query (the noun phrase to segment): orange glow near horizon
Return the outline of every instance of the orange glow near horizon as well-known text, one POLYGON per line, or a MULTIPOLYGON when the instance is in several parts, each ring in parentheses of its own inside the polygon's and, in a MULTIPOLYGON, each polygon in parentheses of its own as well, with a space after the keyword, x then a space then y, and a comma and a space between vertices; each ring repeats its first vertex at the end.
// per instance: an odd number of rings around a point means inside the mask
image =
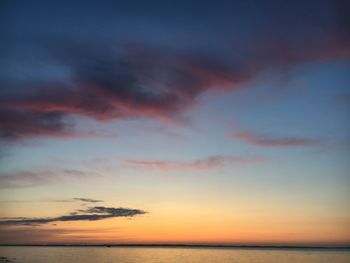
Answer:
MULTIPOLYGON (((54 222, 35 227, 19 226, 10 227, 11 231, 29 231, 19 243, 42 243, 93 244, 103 244, 107 243, 120 244, 231 244, 256 244, 261 245, 278 244, 301 245, 315 245, 322 244, 339 245, 349 243, 349 235, 348 222, 339 222, 335 225, 320 221, 309 222, 305 217, 293 218, 287 214, 276 217, 275 215, 253 216, 251 214, 219 213, 201 206, 196 207, 190 204, 182 205, 171 204, 171 210, 168 206, 160 207, 155 211, 132 218, 125 218, 107 219, 99 221, 54 222), (36 236, 41 232, 46 233, 42 236, 36 236)), ((0 238, 1 243, 13 241, 13 240, 0 238)))

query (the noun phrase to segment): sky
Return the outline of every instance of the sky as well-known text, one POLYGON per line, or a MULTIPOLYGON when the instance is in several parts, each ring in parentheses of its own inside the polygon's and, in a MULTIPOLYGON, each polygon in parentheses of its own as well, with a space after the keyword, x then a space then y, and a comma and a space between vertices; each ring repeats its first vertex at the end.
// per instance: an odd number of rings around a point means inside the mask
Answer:
POLYGON ((348 1, 137 1, 1 1, 0 126, 0 244, 83 244, 128 243, 245 244, 350 245, 349 175, 350 139, 349 115, 350 111, 350 26, 348 1))

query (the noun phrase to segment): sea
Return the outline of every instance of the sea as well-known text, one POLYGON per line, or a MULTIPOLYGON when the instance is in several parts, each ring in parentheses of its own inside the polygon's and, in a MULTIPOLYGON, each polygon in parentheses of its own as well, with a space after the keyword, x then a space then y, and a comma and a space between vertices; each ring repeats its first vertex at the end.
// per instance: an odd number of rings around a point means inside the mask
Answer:
POLYGON ((162 263, 166 262, 177 263, 187 262, 192 263, 259 263, 350 263, 350 250, 346 249, 308 249, 256 248, 190 247, 124 247, 82 246, 77 247, 57 246, 0 246, 0 262, 23 263, 162 263))

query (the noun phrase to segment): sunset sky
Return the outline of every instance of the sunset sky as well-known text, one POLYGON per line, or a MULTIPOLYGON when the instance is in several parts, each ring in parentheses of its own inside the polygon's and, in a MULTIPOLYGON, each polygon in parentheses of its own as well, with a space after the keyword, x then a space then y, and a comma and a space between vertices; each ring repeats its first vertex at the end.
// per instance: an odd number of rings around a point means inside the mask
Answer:
POLYGON ((349 1, 103 1, 5 1, 0 4, 1 28, 0 103, 0 244, 36 244, 53 243, 76 244, 129 243, 161 243, 350 245, 350 163, 350 122, 350 30, 349 1))

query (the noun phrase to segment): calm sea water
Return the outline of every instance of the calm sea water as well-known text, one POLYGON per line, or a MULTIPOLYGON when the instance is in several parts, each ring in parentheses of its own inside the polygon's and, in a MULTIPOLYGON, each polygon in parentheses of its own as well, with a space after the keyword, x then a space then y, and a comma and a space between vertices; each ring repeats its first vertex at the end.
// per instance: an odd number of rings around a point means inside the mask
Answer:
POLYGON ((211 262, 230 263, 297 263, 350 263, 350 250, 331 250, 275 249, 248 249, 226 248, 160 248, 118 247, 113 247, 109 248, 105 247, 0 247, 0 256, 9 258, 13 263, 152 263, 175 262, 207 263, 211 262))

